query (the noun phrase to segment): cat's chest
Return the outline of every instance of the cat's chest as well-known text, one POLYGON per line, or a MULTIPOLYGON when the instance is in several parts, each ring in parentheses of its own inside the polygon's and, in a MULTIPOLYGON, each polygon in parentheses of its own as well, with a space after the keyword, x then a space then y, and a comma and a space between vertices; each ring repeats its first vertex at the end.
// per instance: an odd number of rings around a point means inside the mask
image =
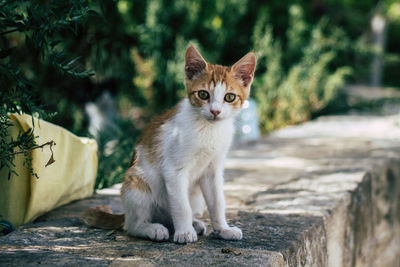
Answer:
POLYGON ((225 155, 230 146, 233 134, 233 121, 222 121, 214 124, 201 122, 183 123, 175 123, 173 120, 170 124, 166 125, 164 134, 161 139, 163 146, 163 152, 164 156, 174 160, 174 162, 179 162, 179 165, 185 165, 185 162, 196 162, 201 163, 216 157, 226 156, 225 155))
POLYGON ((185 158, 190 160, 185 165, 189 172, 189 176, 192 177, 192 183, 196 180, 212 162, 222 162, 226 155, 226 153, 229 148, 231 141, 233 132, 230 131, 229 128, 225 128, 218 131, 213 130, 209 131, 197 131, 195 140, 192 139, 191 146, 186 148, 186 154, 185 158))
POLYGON ((204 128, 198 127, 199 128, 186 129, 191 132, 188 132, 186 138, 187 138, 186 142, 189 141, 193 146, 192 148, 195 155, 204 156, 215 154, 223 153, 230 145, 233 134, 233 127, 228 123, 226 123, 222 125, 209 125, 202 127, 204 128))

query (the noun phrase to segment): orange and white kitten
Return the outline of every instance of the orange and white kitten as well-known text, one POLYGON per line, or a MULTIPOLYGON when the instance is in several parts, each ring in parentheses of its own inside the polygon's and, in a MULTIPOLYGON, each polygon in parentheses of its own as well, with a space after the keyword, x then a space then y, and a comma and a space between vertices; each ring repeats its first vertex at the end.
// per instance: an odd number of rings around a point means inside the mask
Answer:
POLYGON ((223 182, 224 162, 234 134, 234 119, 249 95, 256 65, 256 59, 254 53, 248 53, 231 67, 208 64, 191 44, 186 50, 185 65, 185 83, 187 95, 176 107, 153 120, 144 131, 136 146, 131 165, 126 173, 121 190, 122 203, 125 215, 111 215, 102 207, 93 208, 85 211, 83 219, 87 224, 102 228, 118 228, 122 226, 130 235, 158 241, 169 240, 169 232, 167 227, 173 225, 174 232, 173 241, 179 243, 188 243, 197 241, 197 235, 206 233, 206 225, 195 217, 202 214, 205 206, 204 198, 208 208, 214 232, 218 237, 228 240, 240 240, 242 236, 241 229, 227 224, 225 214, 225 204, 223 192, 223 182))

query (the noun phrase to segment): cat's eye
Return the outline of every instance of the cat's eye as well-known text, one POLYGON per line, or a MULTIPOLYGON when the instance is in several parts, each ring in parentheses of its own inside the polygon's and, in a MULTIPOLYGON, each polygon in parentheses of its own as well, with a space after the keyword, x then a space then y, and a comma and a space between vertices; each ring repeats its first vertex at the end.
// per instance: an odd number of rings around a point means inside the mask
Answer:
POLYGON ((201 91, 198 91, 198 97, 203 100, 205 100, 209 99, 210 96, 208 92, 203 90, 199 90, 201 91))
POLYGON ((229 103, 234 101, 236 99, 236 95, 232 93, 227 93, 224 98, 225 101, 229 103))

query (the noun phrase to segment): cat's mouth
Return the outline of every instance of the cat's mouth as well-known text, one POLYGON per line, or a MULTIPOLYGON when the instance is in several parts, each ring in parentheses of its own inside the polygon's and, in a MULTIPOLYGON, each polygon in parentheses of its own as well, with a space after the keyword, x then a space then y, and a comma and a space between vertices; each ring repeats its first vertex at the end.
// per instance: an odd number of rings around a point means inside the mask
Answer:
POLYGON ((223 120, 222 119, 222 118, 218 116, 214 117, 216 116, 209 116, 205 118, 207 119, 207 120, 211 122, 215 122, 223 120))

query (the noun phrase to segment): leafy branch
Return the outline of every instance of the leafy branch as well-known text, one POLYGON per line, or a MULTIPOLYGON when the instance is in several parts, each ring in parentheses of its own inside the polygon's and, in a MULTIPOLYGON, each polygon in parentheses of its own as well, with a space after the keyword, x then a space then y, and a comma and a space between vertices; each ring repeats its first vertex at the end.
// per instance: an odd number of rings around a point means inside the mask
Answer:
POLYGON ((0 0, 0 42, 2 46, 0 50, 0 170, 4 167, 8 169, 8 178, 13 173, 18 175, 15 170, 14 157, 19 154, 24 154, 24 165, 29 169, 30 173, 38 178, 32 167, 32 159, 30 155, 32 150, 49 146, 52 154, 46 166, 54 162, 52 147, 55 145, 54 140, 38 146, 32 129, 18 135, 15 140, 9 136, 9 128, 13 126, 9 119, 9 114, 14 113, 20 114, 24 113, 32 115, 32 123, 34 128, 33 117, 46 119, 50 116, 33 96, 33 90, 37 85, 30 79, 32 70, 28 68, 23 64, 17 64, 21 51, 27 51, 36 56, 35 60, 42 65, 48 65, 62 74, 79 78, 91 76, 93 72, 84 68, 83 64, 79 63, 79 56, 72 59, 64 52, 64 42, 58 39, 70 32, 77 34, 78 26, 83 23, 88 14, 98 14, 89 8, 91 1, 84 0, 46 1, 46 6, 39 0, 28 1, 24 0, 0 0))
MULTIPOLYGON (((39 178, 37 174, 33 169, 32 162, 31 152, 36 149, 44 149, 44 147, 49 146, 51 152, 51 156, 45 166, 46 167, 50 165, 55 162, 54 158, 53 147, 57 144, 52 140, 40 145, 36 145, 35 138, 36 138, 33 134, 33 130, 30 128, 29 130, 21 134, 21 131, 15 140, 11 137, 9 141, 2 140, 0 144, 0 170, 4 167, 8 167, 8 179, 10 179, 12 173, 18 176, 18 173, 14 170, 15 166, 14 161, 16 155, 23 154, 25 159, 23 165, 26 166, 31 175, 36 176, 34 177, 39 178), (16 151, 13 151, 16 146, 20 149, 16 151), (6 151, 12 151, 7 153, 6 151)), ((7 123, 10 127, 11 124, 8 121, 7 123)))
POLYGON ((7 154, 0 156, 0 160, 2 160, 8 157, 17 155, 18 154, 25 154, 32 151, 33 150, 41 148, 43 149, 45 146, 50 146, 50 150, 52 154, 51 157, 48 162, 45 166, 46 167, 51 164, 55 162, 53 154, 52 146, 54 146, 57 144, 52 140, 50 141, 45 143, 41 145, 36 145, 30 148, 25 149, 17 151, 7 154))

